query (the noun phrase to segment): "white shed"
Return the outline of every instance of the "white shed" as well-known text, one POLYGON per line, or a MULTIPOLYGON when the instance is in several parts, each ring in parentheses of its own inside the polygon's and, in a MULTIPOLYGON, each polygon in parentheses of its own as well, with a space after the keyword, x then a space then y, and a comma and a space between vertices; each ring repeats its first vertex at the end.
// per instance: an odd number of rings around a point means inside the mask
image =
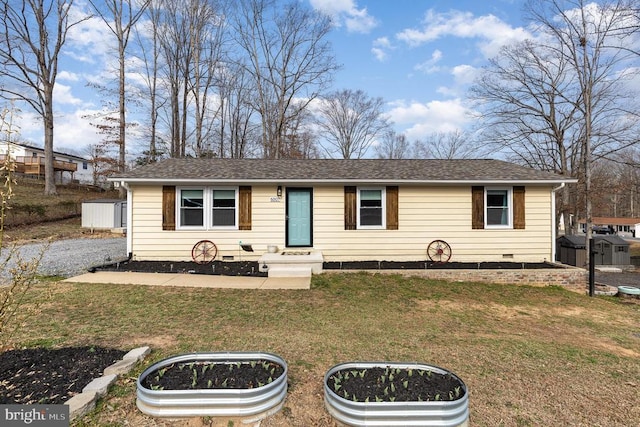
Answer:
POLYGON ((93 230, 125 228, 127 216, 126 212, 127 206, 126 200, 116 199, 97 199, 82 202, 82 215, 81 228, 89 228, 93 230))

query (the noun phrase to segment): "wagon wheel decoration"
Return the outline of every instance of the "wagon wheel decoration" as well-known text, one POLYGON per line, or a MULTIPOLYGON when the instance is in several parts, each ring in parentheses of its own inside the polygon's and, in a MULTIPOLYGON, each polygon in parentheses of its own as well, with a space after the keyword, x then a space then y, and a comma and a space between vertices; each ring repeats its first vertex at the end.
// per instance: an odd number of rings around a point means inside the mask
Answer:
POLYGON ((217 254, 217 249, 216 245, 212 242, 208 240, 202 240, 195 244, 192 250, 192 257, 193 261, 199 264, 206 264, 212 262, 215 258, 217 254))
POLYGON ((427 252, 428 257, 431 261, 439 263, 445 263, 449 261, 451 257, 452 253, 451 246, 450 248, 449 244, 442 240, 434 240, 428 245, 427 252))

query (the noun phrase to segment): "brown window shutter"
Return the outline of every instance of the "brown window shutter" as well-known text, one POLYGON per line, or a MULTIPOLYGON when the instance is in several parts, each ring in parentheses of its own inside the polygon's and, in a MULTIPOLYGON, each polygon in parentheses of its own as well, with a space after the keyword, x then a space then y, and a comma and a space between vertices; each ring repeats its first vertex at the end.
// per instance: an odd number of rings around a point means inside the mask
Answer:
POLYGON ((251 192, 252 190, 250 186, 239 186, 239 230, 252 230, 252 219, 251 192))
POLYGON ((513 186, 513 211, 514 229, 525 229, 525 186, 513 186))
POLYGON ((344 186, 344 224, 345 230, 355 230, 357 227, 357 190, 355 186, 344 186))
POLYGON ((176 190, 175 186, 163 186, 162 191, 162 230, 176 230, 176 221, 175 217, 176 205, 176 190))
POLYGON ((399 191, 398 186, 386 186, 386 229, 391 230, 396 230, 399 228, 398 211, 398 195, 399 191))
POLYGON ((472 229, 484 229, 484 186, 472 186, 472 229))

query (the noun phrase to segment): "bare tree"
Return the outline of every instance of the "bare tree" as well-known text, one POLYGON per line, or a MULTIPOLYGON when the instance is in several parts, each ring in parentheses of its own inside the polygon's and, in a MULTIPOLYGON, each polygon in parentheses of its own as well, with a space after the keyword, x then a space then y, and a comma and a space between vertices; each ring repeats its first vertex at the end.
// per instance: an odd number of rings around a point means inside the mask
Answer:
POLYGON ((240 158, 249 157, 254 154, 260 139, 260 126, 251 121, 255 112, 250 99, 255 93, 250 77, 244 67, 239 66, 234 62, 228 62, 218 74, 217 83, 220 105, 217 136, 218 142, 218 157, 240 158))
POLYGON ((411 144, 404 133, 397 133, 391 129, 383 133, 383 134, 375 148, 378 158, 383 159, 401 159, 410 157, 411 144))
MULTIPOLYGON (((578 108, 576 102, 580 97, 575 78, 565 57, 528 39, 521 43, 503 47, 497 57, 492 59, 470 91, 482 110, 482 140, 488 144, 503 152, 513 161, 539 169, 552 171, 567 176, 575 176, 582 151, 580 144, 582 132, 578 108)), ((571 195, 570 188, 565 187, 558 207, 565 221, 565 230, 571 233, 570 218, 571 195)))
POLYGON ((193 71, 189 86, 190 91, 194 104, 194 152, 198 157, 207 153, 214 153, 215 151, 210 145, 214 124, 214 120, 219 113, 219 104, 211 100, 216 79, 223 62, 223 48, 225 24, 224 12, 217 10, 212 1, 197 1, 191 11, 190 39, 193 45, 191 61, 193 62, 193 71))
POLYGON ((384 101, 381 97, 371 98, 363 90, 354 90, 346 89, 336 91, 331 93, 323 99, 318 110, 317 125, 327 143, 323 147, 329 157, 337 157, 347 159, 364 157, 376 138, 382 135, 390 129, 390 122, 383 114, 384 101))
POLYGON ((159 40, 159 29, 158 25, 160 21, 159 17, 160 11, 154 2, 150 2, 146 10, 148 17, 146 30, 135 28, 137 41, 141 51, 141 56, 143 64, 143 69, 139 72, 146 83, 146 87, 141 91, 149 99, 148 108, 149 118, 148 131, 149 145, 147 150, 142 150, 147 152, 144 161, 146 163, 154 163, 157 161, 159 150, 157 146, 158 124, 158 107, 160 106, 158 102, 158 71, 160 55, 159 40), (151 46, 147 46, 147 35, 150 37, 151 46))
POLYGON ((471 138, 468 133, 458 130, 454 131, 433 133, 421 141, 416 141, 414 145, 414 153, 415 157, 420 158, 447 159, 458 159, 481 158, 488 152, 481 147, 478 147, 471 138))
POLYGON ((254 107, 261 117, 263 158, 282 158, 287 131, 291 128, 290 122, 295 122, 297 117, 328 85, 337 66, 331 52, 330 45, 326 39, 331 27, 331 19, 312 10, 301 2, 295 0, 285 4, 271 0, 240 0, 233 24, 236 42, 244 52, 247 61, 240 62, 252 76, 255 91, 254 107))
MULTIPOLYGON (((125 78, 126 74, 126 52, 131 32, 134 26, 142 16, 147 6, 151 0, 133 1, 135 0, 104 0, 97 2, 94 0, 88 0, 97 14, 107 26, 116 38, 117 43, 118 65, 118 105, 119 125, 118 146, 119 144, 118 172, 123 173, 125 169, 126 137, 126 82, 125 78)), ((120 188, 120 197, 124 196, 125 188, 120 188)))
POLYGON ((0 87, 0 96, 6 99, 24 101, 42 118, 44 131, 45 175, 45 195, 53 195, 57 193, 55 181, 53 156, 54 128, 53 91, 58 73, 58 61, 60 53, 66 41, 69 29, 89 18, 85 16, 77 20, 70 20, 70 11, 74 4, 74 0, 0 0, 0 79, 3 83, 0 87))
MULTIPOLYGON (((637 1, 617 0, 604 3, 594 3, 583 0, 537 0, 529 3, 528 10, 532 23, 538 26, 543 35, 544 47, 566 63, 575 80, 578 97, 573 100, 579 116, 581 131, 579 144, 581 155, 579 165, 584 194, 587 241, 591 238, 591 230, 593 222, 592 201, 592 167, 594 156, 608 156, 637 142, 637 128, 634 129, 638 116, 637 103, 627 104, 624 95, 630 92, 620 84, 625 75, 621 70, 630 67, 637 58, 627 48, 630 42, 630 33, 619 30, 626 26, 637 8, 637 1)), ((587 244, 587 254, 590 249, 587 244)))
POLYGON ((590 234, 591 216, 591 166, 594 158, 606 157, 636 142, 638 106, 625 82, 630 73, 623 70, 631 64, 632 55, 624 49, 626 36, 619 34, 618 29, 626 20, 629 12, 627 2, 620 1, 603 4, 588 3, 581 1, 540 0, 527 4, 533 27, 538 29, 538 38, 503 48, 498 56, 492 60, 472 89, 472 97, 479 102, 483 115, 483 140, 499 148, 515 161, 534 167, 578 178, 582 191, 577 192, 565 187, 558 207, 568 223, 571 209, 576 216, 586 215, 590 234))

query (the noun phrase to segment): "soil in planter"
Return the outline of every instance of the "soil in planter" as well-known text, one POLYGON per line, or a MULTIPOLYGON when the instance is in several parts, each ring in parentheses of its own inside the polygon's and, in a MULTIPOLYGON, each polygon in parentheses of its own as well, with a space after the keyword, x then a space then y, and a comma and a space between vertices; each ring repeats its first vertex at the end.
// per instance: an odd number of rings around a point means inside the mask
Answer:
POLYGON ((371 368, 344 369, 333 373, 327 380, 327 386, 339 396, 348 400, 360 402, 398 402, 421 401, 450 401, 457 400, 463 397, 465 392, 463 385, 459 379, 450 374, 442 374, 431 371, 419 369, 410 369, 387 367, 375 367, 371 368))
POLYGON ((179 390, 202 389, 249 389, 264 386, 274 381, 284 373, 284 369, 280 364, 266 360, 258 360, 246 362, 216 362, 204 361, 175 363, 159 369, 152 372, 141 381, 142 386, 151 390, 179 390))

